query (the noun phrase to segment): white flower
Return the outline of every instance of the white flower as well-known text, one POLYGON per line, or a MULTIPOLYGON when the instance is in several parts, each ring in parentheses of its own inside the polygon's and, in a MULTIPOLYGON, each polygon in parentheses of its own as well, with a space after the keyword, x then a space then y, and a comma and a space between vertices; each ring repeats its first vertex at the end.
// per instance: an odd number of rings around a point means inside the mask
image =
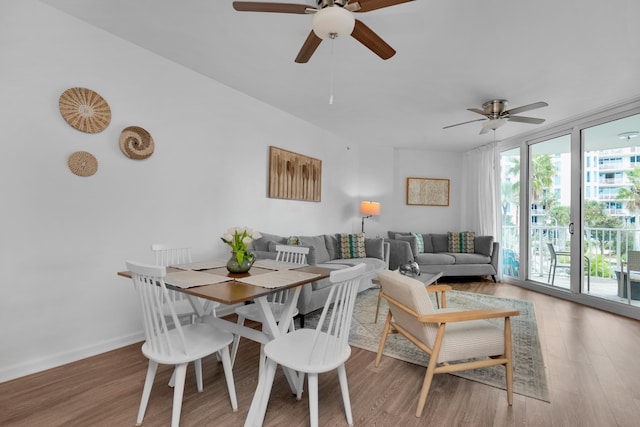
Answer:
POLYGON ((247 236, 243 238, 242 241, 245 245, 248 245, 252 240, 253 239, 249 236, 247 236))
POLYGON ((233 235, 229 233, 223 235, 223 239, 227 241, 232 241, 233 239, 233 235))
POLYGON ((251 235, 252 239, 256 240, 261 238, 262 237, 260 233, 256 231, 254 231, 251 235))
POLYGON ((228 229, 227 232, 228 235, 234 235, 237 229, 236 227, 232 227, 228 229))

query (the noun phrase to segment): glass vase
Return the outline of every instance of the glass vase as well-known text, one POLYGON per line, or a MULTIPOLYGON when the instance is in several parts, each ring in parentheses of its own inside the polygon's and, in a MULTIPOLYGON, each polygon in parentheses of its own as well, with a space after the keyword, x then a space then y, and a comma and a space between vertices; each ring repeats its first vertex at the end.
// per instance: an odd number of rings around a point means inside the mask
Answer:
POLYGON ((255 260, 255 256, 252 254, 246 253, 244 258, 242 262, 238 263, 236 252, 232 250, 230 259, 228 261, 226 266, 229 272, 238 274, 240 273, 244 273, 248 272, 251 268, 255 260))

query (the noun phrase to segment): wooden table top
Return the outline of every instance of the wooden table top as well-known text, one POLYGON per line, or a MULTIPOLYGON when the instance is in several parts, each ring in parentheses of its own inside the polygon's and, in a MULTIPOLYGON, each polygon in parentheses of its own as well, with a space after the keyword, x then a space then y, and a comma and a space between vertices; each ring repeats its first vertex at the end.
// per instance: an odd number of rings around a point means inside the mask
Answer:
MULTIPOLYGON (((253 300, 256 298, 270 294, 278 290, 289 288, 293 288, 299 286, 329 277, 332 270, 320 267, 312 266, 305 266, 295 270, 310 273, 319 274, 319 276, 304 280, 285 286, 273 289, 242 283, 234 279, 271 272, 274 271, 258 267, 253 267, 248 273, 240 274, 234 274, 227 271, 226 267, 222 267, 206 270, 206 272, 220 276, 229 277, 235 280, 219 283, 188 288, 179 288, 167 284, 167 287, 188 294, 202 298, 230 305, 253 300)), ((123 277, 132 278, 131 272, 127 271, 121 271, 116 274, 123 277)), ((167 266, 167 272, 176 271, 181 271, 167 266)))

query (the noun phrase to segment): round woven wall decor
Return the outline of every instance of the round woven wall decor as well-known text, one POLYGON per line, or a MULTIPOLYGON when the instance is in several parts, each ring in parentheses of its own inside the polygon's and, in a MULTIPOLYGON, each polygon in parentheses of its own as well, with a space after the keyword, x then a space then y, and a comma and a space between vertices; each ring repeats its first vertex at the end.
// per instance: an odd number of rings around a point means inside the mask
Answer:
POLYGON ((86 177, 95 174, 98 168, 98 164, 97 160, 91 153, 84 151, 77 151, 70 155, 68 161, 68 166, 71 171, 75 174, 79 176, 86 177))
POLYGON ((97 133, 102 131, 109 125, 111 118, 111 111, 107 102, 97 93, 88 88, 69 88, 61 94, 59 101, 59 109, 64 119, 73 127, 81 131, 88 133, 97 133))
POLYGON ((154 151, 154 141, 150 134, 143 128, 136 126, 131 126, 122 130, 119 139, 120 150, 129 158, 137 160, 145 159, 151 156, 154 151))

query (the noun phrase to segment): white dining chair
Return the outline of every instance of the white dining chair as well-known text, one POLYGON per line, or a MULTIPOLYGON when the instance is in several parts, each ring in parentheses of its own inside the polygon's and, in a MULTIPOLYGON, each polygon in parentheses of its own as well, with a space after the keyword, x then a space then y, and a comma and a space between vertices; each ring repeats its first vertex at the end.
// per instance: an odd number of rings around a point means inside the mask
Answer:
MULTIPOLYGON (((278 261, 300 265, 305 265, 307 262, 307 256, 310 248, 301 246, 276 245, 276 261, 278 261)), ((276 322, 280 322, 284 306, 289 295, 289 290, 285 289, 273 293, 267 297, 269 303, 269 307, 274 316, 276 322)), ((256 304, 248 304, 234 309, 238 317, 237 322, 238 325, 243 325, 246 319, 262 323, 263 321, 262 315, 256 304)), ((232 366, 234 364, 239 345, 240 335, 235 335, 231 353, 232 366)), ((290 330, 295 330, 293 318, 298 314, 297 307, 294 311, 290 320, 290 330)))
MULTIPOLYGON (((154 261, 156 265, 165 266, 188 264, 192 262, 191 252, 189 247, 172 246, 164 244, 152 244, 151 247, 154 257, 154 261)), ((184 293, 169 290, 169 296, 172 301, 180 322, 193 323, 198 315, 192 304, 184 293)), ((221 305, 214 301, 198 299, 203 308, 204 314, 216 315, 216 309, 221 305)), ((169 314, 165 308, 165 316, 169 314)))
POLYGON ((299 373, 297 391, 297 399, 301 398, 305 374, 308 378, 308 386, 310 421, 312 427, 318 427, 318 374, 337 369, 347 423, 353 426, 353 422, 345 364, 352 352, 348 342, 353 310, 359 284, 366 271, 366 265, 362 263, 356 266, 331 272, 329 280, 333 283, 316 329, 299 329, 276 338, 265 345, 264 352, 267 358, 265 368, 261 374, 255 398, 260 399, 256 403, 257 412, 248 416, 256 416, 251 425, 262 425, 265 415, 277 365, 289 368, 299 373))
POLYGON ((208 323, 198 322, 186 325, 180 323, 172 300, 169 296, 169 289, 165 286, 166 266, 146 265, 128 261, 127 268, 132 274, 132 279, 140 301, 145 337, 145 342, 142 347, 142 353, 149 359, 149 363, 137 419, 137 426, 142 423, 148 403, 158 364, 175 365, 175 382, 171 425, 175 427, 179 426, 187 364, 194 361, 196 369, 197 388, 200 393, 203 388, 201 359, 206 356, 217 353, 222 362, 232 409, 237 412, 237 401, 228 345, 234 340, 232 334, 221 330, 208 323), (169 328, 165 315, 164 308, 168 307, 173 323, 173 329, 169 328))

